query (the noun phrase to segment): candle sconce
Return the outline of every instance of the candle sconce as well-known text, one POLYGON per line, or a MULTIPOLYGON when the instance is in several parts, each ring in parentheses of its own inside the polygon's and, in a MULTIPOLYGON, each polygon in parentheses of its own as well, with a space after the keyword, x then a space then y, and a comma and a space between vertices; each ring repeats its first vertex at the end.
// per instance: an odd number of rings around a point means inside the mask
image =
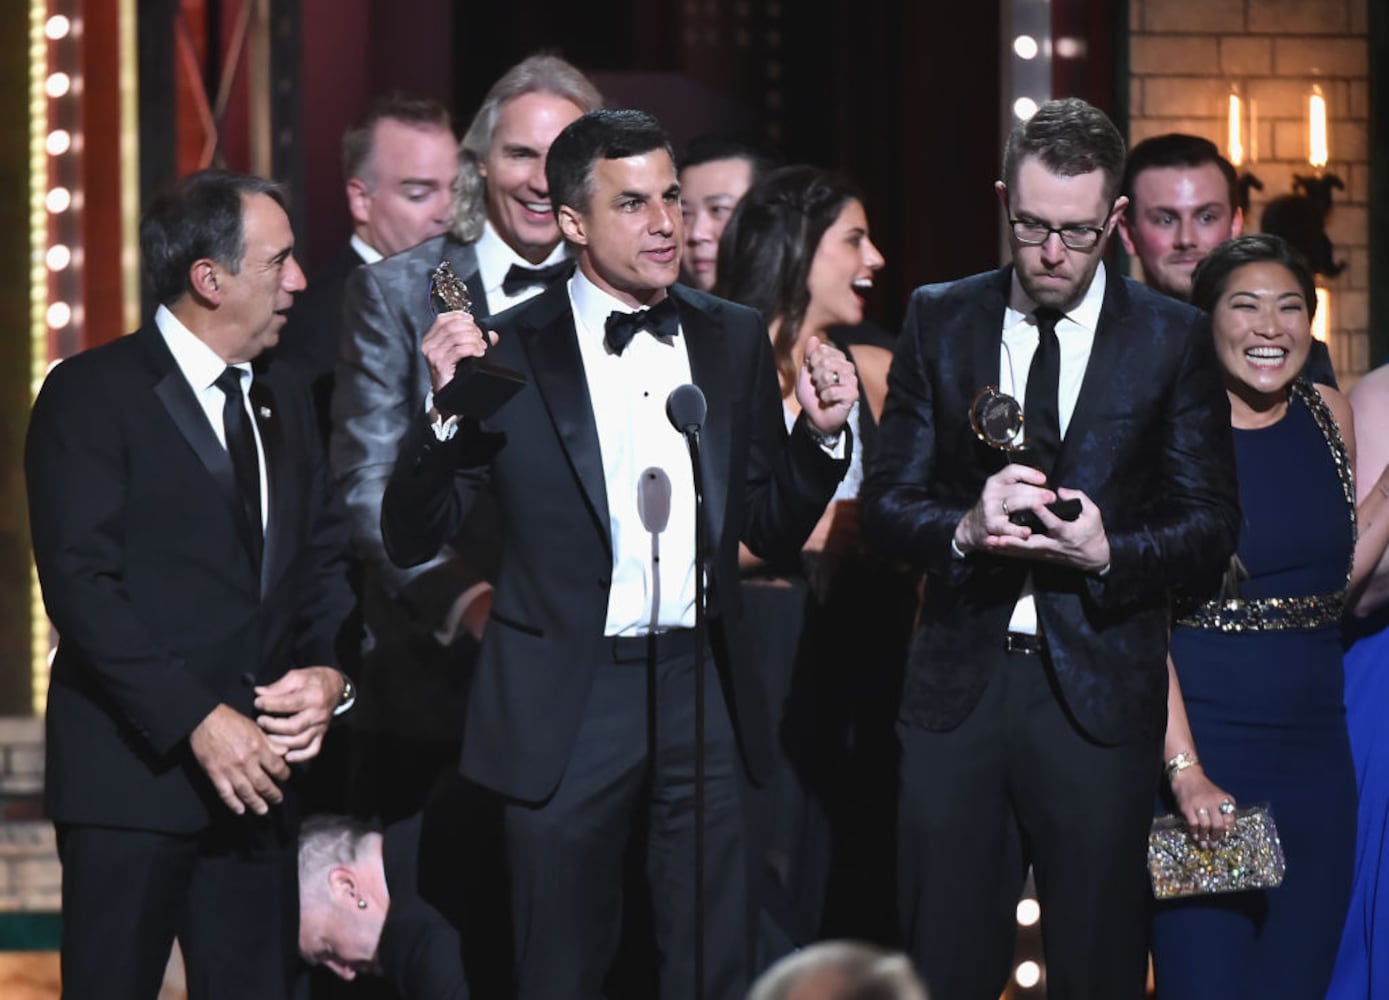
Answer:
POLYGON ((1274 199, 1265 207, 1261 219, 1261 231, 1283 237, 1302 254, 1315 274, 1333 277, 1341 273, 1347 264, 1334 261, 1333 245, 1326 231, 1326 221, 1332 206, 1332 189, 1345 190, 1344 182, 1335 173, 1311 176, 1294 175, 1293 192, 1274 199))
POLYGON ((1251 199, 1251 190, 1264 191, 1264 185, 1255 175, 1246 171, 1238 177, 1237 187, 1239 207, 1244 215, 1248 216, 1251 199))
POLYGON ((1326 232, 1326 221, 1332 207, 1332 190, 1345 190, 1345 184, 1337 175, 1323 172, 1329 161, 1329 138, 1326 100, 1320 84, 1313 84, 1307 99, 1308 163, 1316 172, 1311 176, 1294 175, 1293 193, 1273 199, 1265 208, 1261 221, 1263 231, 1280 235, 1302 253, 1314 273, 1330 277, 1338 275, 1347 265, 1334 261, 1332 242, 1326 232))
MULTIPOLYGON (((1315 172, 1308 176, 1294 174, 1292 192, 1272 199, 1264 208, 1259 225, 1262 231, 1283 237, 1301 253, 1314 273, 1330 277, 1340 274, 1346 264, 1334 260, 1333 246, 1326 231, 1326 222, 1332 207, 1332 191, 1346 189, 1341 177, 1325 171, 1329 156, 1326 100, 1320 85, 1313 84, 1307 100, 1308 162, 1315 172)), ((1227 154, 1237 170, 1248 160, 1257 159, 1258 122, 1257 107, 1251 99, 1247 107, 1237 86, 1232 86, 1228 99, 1227 122, 1227 154)), ((1246 170, 1237 180, 1237 192, 1241 209, 1248 216, 1251 190, 1264 191, 1264 183, 1246 170)))
MULTIPOLYGON (((1226 153, 1237 172, 1247 159, 1253 161, 1257 155, 1257 135, 1258 127, 1256 104, 1251 100, 1246 103, 1237 85, 1232 85, 1228 96, 1226 153)), ((1246 217, 1249 211, 1251 189, 1262 191, 1265 185, 1254 175, 1247 170, 1238 176, 1237 185, 1238 205, 1246 217)))

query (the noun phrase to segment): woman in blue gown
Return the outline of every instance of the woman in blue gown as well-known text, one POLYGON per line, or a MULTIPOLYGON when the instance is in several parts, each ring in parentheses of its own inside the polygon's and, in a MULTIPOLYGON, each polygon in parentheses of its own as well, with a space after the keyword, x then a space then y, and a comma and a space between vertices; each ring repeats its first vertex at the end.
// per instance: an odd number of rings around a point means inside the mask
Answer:
POLYGON ((1153 955, 1159 997, 1178 1000, 1256 996, 1295 1000, 1321 1000, 1329 982, 1351 889, 1356 823, 1356 789, 1343 702, 1341 614, 1383 550, 1388 522, 1362 532, 1357 546, 1350 406, 1337 391, 1298 378, 1308 354, 1315 293, 1311 275, 1295 252, 1277 237, 1258 235, 1230 240, 1211 253, 1193 276, 1193 302, 1211 314, 1213 336, 1231 405, 1243 520, 1237 553, 1224 579, 1197 586, 1178 612, 1171 639, 1169 717, 1165 748, 1172 800, 1199 840, 1229 835, 1237 805, 1269 804, 1276 820, 1287 860, 1286 878, 1278 889, 1186 898, 1157 905, 1153 923, 1153 955))
MULTIPOLYGON (((1344 660, 1347 719, 1359 793, 1359 814, 1354 887, 1327 1000, 1361 1000, 1389 996, 1389 728, 1384 722, 1389 703, 1389 558, 1382 558, 1361 596, 1355 613, 1369 616, 1347 624, 1347 638, 1351 643, 1344 660)), ((1370 518, 1369 507, 1389 498, 1389 374, 1388 364, 1362 377, 1348 395, 1356 424, 1356 471, 1362 523, 1370 518)))

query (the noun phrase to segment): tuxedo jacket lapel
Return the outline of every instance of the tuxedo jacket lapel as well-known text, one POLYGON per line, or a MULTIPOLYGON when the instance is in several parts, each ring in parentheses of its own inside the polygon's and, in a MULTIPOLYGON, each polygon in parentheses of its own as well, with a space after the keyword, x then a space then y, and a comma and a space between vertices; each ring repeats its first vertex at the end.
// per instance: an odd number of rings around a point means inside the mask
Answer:
POLYGON ((1106 292, 1076 404, 1058 455, 1053 478, 1056 483, 1065 485, 1068 463, 1074 463, 1085 439, 1090 433, 1098 417, 1110 409, 1109 400, 1121 385, 1117 375, 1124 367, 1122 363, 1124 316, 1127 311, 1127 299, 1122 280, 1117 274, 1107 274, 1106 292))
MULTIPOLYGON (((1010 267, 1004 267, 997 272, 987 294, 974 297, 968 301, 962 323, 971 344, 968 392, 964 395, 971 406, 977 394, 986 388, 999 386, 1001 373, 1000 362, 1003 324, 1012 272, 1010 267)), ((999 470, 1011 460, 1010 454, 979 441, 970 423, 969 432, 974 438, 975 450, 990 473, 999 470)), ((1015 371, 1013 393, 1022 403, 1018 380, 1025 384, 1026 372, 1019 374, 1015 371)))
POLYGON ((285 568, 293 551, 294 539, 289 536, 300 519, 296 516, 302 497, 295 487, 297 481, 285 441, 283 424, 271 387, 259 378, 252 383, 250 398, 264 454, 269 495, 269 504, 260 571, 261 595, 267 595, 275 581, 285 568))
POLYGON ((676 286, 671 291, 679 314, 693 381, 703 392, 707 406, 707 416, 699 437, 706 529, 711 553, 719 550, 727 503, 732 426, 733 402, 727 371, 728 359, 732 356, 725 343, 725 330, 710 314, 683 298, 676 286))
POLYGON ((519 339, 534 372, 536 387, 565 450, 607 547, 611 551, 610 520, 599 440, 566 284, 558 283, 542 294, 544 304, 530 324, 520 329, 519 339))
MULTIPOLYGON (((988 386, 998 387, 1000 378, 1000 357, 1002 337, 1002 325, 1007 302, 1007 292, 1012 270, 1005 268, 997 274, 998 282, 990 287, 990 294, 976 297, 970 303, 965 322, 974 349, 972 355, 974 387, 976 393, 988 386)), ((1026 372, 1021 378, 1025 382, 1026 372)))
POLYGON ((249 553, 250 549, 249 526, 245 523, 230 456, 215 434, 204 411, 167 348, 157 327, 146 327, 134 334, 142 343, 156 373, 154 391, 176 428, 216 483, 249 553))

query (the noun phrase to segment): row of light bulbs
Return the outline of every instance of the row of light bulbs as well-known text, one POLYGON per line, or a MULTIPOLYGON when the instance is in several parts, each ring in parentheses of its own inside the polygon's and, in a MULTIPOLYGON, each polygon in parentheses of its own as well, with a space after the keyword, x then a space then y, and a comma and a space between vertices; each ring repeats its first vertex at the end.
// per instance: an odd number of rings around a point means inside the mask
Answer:
MULTIPOLYGON (((80 211, 82 207, 81 190, 74 191, 60 183, 55 183, 45 193, 44 206, 52 217, 80 211)), ((45 152, 52 160, 80 152, 81 136, 60 126, 48 130, 44 143, 45 152)), ((44 92, 52 102, 80 94, 80 78, 59 69, 48 73, 44 82, 44 92)), ((81 253, 62 241, 50 243, 44 255, 44 263, 49 272, 56 274, 80 264, 81 253)), ((79 310, 70 302, 59 300, 48 303, 45 313, 46 325, 53 330, 63 329, 72 323, 79 310)), ((46 19, 43 33, 51 43, 73 36, 76 24, 66 15, 56 14, 46 19)))

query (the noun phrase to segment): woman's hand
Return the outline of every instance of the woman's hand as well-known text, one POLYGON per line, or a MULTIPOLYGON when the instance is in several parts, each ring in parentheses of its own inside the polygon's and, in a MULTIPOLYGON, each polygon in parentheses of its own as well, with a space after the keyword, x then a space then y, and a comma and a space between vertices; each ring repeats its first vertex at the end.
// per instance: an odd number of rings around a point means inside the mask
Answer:
POLYGON ((1234 832, 1236 804, 1234 797, 1212 782, 1205 774, 1201 766, 1197 764, 1180 771, 1171 779, 1171 788, 1179 809, 1186 821, 1193 837, 1203 848, 1234 832))

